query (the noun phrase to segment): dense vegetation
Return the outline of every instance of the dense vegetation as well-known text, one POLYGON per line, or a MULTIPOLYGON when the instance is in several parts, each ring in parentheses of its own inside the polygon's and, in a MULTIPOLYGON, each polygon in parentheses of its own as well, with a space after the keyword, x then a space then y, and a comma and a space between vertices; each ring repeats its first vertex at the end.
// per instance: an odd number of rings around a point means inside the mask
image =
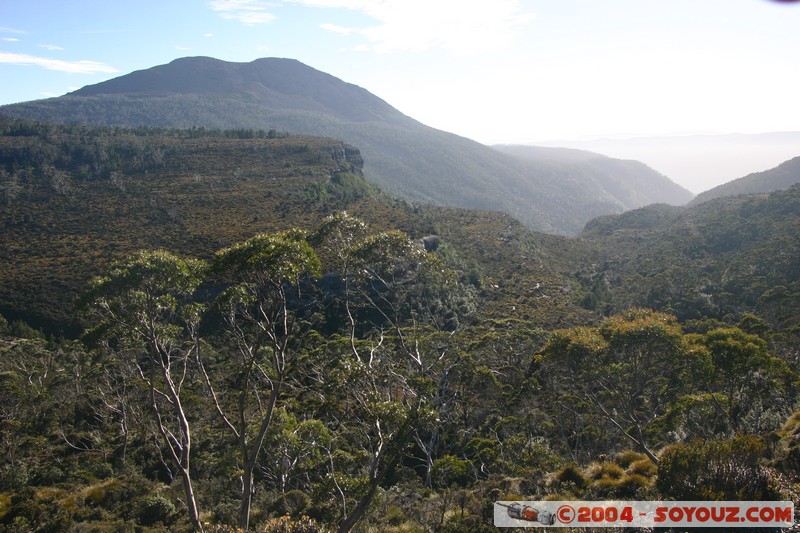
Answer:
POLYGON ((336 138, 359 147, 366 161, 365 176, 369 182, 394 195, 412 201, 465 208, 504 211, 537 231, 561 234, 575 234, 594 216, 616 213, 655 202, 682 204, 692 198, 690 193, 654 171, 616 161, 617 166, 626 166, 626 172, 616 174, 616 180, 595 180, 609 161, 582 162, 554 157, 518 158, 462 137, 422 125, 365 90, 290 59, 267 58, 248 63, 232 63, 205 57, 192 57, 129 74, 87 87, 62 97, 3 106, 0 112, 11 116, 58 123, 122 127, 233 128, 273 129, 336 138))
POLYGON ((589 292, 584 302, 589 307, 611 312, 634 306, 646 306, 661 309, 677 315, 681 320, 709 318, 728 321, 747 312, 755 312, 780 331, 789 331, 800 326, 800 204, 800 185, 770 194, 718 198, 690 209, 651 206, 615 217, 597 219, 588 225, 582 236, 596 246, 597 254, 594 264, 578 273, 589 292))
POLYGON ((538 242, 542 239, 526 231, 516 220, 494 213, 416 206, 387 197, 363 180, 361 153, 340 141, 249 130, 110 129, 52 125, 6 120, 0 126, 0 224, 0 265, 5 275, 0 290, 0 311, 12 320, 20 318, 54 332, 67 331, 74 336, 81 330, 72 313, 72 304, 93 275, 135 250, 161 248, 201 257, 260 232, 286 230, 292 227, 312 229, 322 218, 338 210, 349 210, 381 229, 401 229, 416 239, 437 234, 443 253, 453 257, 487 293, 490 316, 505 315, 512 305, 522 317, 566 323, 584 312, 572 301, 568 283, 554 273, 550 255, 538 242), (546 310, 539 305, 545 296, 549 301, 546 310))
POLYGON ((576 240, 532 233, 508 217, 493 213, 417 206, 389 198, 362 179, 359 151, 336 141, 270 132, 66 127, 5 120, 0 145, 3 293, 0 329, 0 531, 231 531, 238 526, 261 531, 491 531, 493 501, 515 499, 796 499, 800 478, 797 401, 800 345, 797 274, 800 187, 767 195, 717 200, 692 209, 656 206, 594 221, 576 240))

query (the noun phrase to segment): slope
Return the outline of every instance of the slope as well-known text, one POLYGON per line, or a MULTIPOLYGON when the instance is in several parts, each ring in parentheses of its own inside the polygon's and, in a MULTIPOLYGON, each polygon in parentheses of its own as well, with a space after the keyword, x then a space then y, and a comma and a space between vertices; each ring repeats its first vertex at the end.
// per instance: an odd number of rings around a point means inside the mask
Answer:
POLYGON ((683 205, 691 199, 691 194, 668 178, 639 161, 618 159, 588 151, 575 149, 521 145, 498 145, 493 147, 498 150, 541 166, 552 166, 572 175, 579 181, 590 183, 609 198, 617 200, 622 208, 629 209, 655 203, 665 203, 673 205, 683 205))
POLYGON ((762 193, 785 189, 800 182, 800 157, 796 157, 770 170, 754 173, 713 188, 698 195, 688 205, 697 205, 715 198, 745 194, 762 193))
POLYGON ((588 308, 609 312, 634 306, 645 306, 673 312, 682 320, 710 317, 722 320, 753 312, 768 320, 775 329, 787 329, 798 326, 800 314, 800 184, 787 189, 766 194, 744 195, 714 199, 691 208, 681 208, 654 205, 620 215, 604 217, 591 222, 579 238, 594 249, 596 255, 576 273, 586 291, 583 303, 588 308))
POLYGON ((286 131, 339 138, 360 148, 365 160, 365 177, 385 190, 412 201, 505 212, 537 230, 562 234, 575 234, 594 216, 618 212, 650 203, 673 201, 650 192, 656 189, 636 179, 622 181, 623 188, 635 192, 618 197, 582 174, 562 167, 522 161, 465 138, 425 126, 403 114, 365 90, 290 59, 267 58, 248 63, 231 63, 209 58, 185 58, 88 87, 62 97, 1 107, 0 111, 13 116, 64 123, 115 126, 203 127, 228 129, 245 128, 286 131), (629 203, 630 196, 638 199, 637 203, 629 203))
POLYGON ((81 325, 73 320, 73 303, 90 278, 134 250, 162 248, 190 256, 206 257, 220 248, 261 233, 299 227, 313 230, 327 214, 346 209, 367 220, 375 229, 400 229, 417 239, 436 233, 441 240, 440 252, 472 282, 482 288, 482 317, 506 317, 513 306, 515 318, 534 320, 541 324, 571 324, 588 314, 575 305, 567 283, 550 269, 551 255, 543 249, 540 238, 509 217, 498 213, 415 206, 389 197, 365 182, 361 175, 363 161, 358 150, 337 140, 245 130, 219 131, 150 129, 117 129, 39 124, 0 118, 0 314, 11 320, 21 318, 54 332, 76 333, 81 325))

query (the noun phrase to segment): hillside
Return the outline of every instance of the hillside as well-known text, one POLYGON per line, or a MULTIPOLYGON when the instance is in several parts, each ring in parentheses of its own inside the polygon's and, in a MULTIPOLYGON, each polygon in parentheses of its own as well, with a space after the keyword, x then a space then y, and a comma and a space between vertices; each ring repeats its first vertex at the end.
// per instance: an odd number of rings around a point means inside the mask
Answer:
POLYGON ((800 157, 796 157, 770 170, 754 173, 713 188, 698 195, 688 205, 697 205, 715 198, 744 194, 763 193, 785 189, 800 182, 800 157))
POLYGON ((337 140, 244 130, 224 131, 139 129, 135 130, 43 125, 0 118, 0 271, 4 272, 0 293, 0 313, 11 319, 22 318, 52 330, 76 332, 73 303, 91 277, 134 250, 162 248, 197 257, 207 256, 220 248, 262 232, 284 230, 292 227, 313 228, 328 214, 345 209, 360 216, 379 229, 402 229, 417 239, 436 233, 443 241, 441 250, 475 281, 482 280, 484 317, 505 316, 513 305, 517 318, 535 319, 541 323, 569 323, 584 312, 575 305, 567 283, 548 266, 556 255, 543 250, 539 238, 510 217, 498 213, 415 206, 390 198, 365 182, 361 176, 363 161, 358 150, 337 140), (548 298, 548 308, 540 306, 543 296, 548 298))
POLYGON ((589 293, 584 301, 587 307, 611 312, 638 305, 674 312, 681 320, 707 318, 726 320, 751 311, 768 320, 773 327, 786 330, 797 326, 800 313, 800 184, 768 194, 746 195, 714 199, 688 209, 654 205, 617 216, 603 217, 591 222, 578 238, 594 248, 596 255, 578 274, 589 293))
POLYGON ((612 138, 588 140, 553 140, 536 143, 543 146, 566 147, 587 150, 613 157, 641 161, 695 192, 700 193, 752 173, 771 168, 800 154, 800 131, 787 131, 752 134, 696 134, 625 138, 621 139, 612 138))
POLYGON ((410 204, 390 197, 363 179, 360 150, 334 139, 259 130, 135 129, 43 124, 0 117, 0 443, 0 531, 200 531, 227 533, 233 531, 493 531, 493 502, 551 495, 576 501, 637 498, 694 501, 713 495, 717 500, 794 501, 800 474, 797 458, 800 292, 800 184, 775 193, 715 199, 692 208, 657 204, 591 221, 577 238, 538 234, 502 213, 410 204))
POLYGON ((618 159, 583 150, 521 145, 496 145, 495 149, 542 167, 550 167, 572 175, 579 181, 591 184, 595 188, 606 193, 610 201, 614 198, 625 211, 633 206, 643 206, 653 203, 665 203, 673 205, 683 205, 691 198, 691 194, 658 172, 638 161, 618 159))
POLYGON ((337 138, 360 148, 365 161, 365 177, 385 190, 408 200, 450 206, 506 212, 536 230, 559 234, 576 234, 592 218, 657 202, 684 203, 692 196, 662 176, 626 172, 615 178, 615 185, 606 189, 602 175, 608 175, 608 169, 593 169, 591 164, 563 162, 556 165, 516 158, 470 140, 426 126, 406 116, 366 90, 289 59, 266 58, 249 63, 233 63, 198 57, 175 60, 171 63, 136 72, 85 88, 62 97, 5 106, 0 111, 11 116, 63 123, 111 126, 201 127, 225 129, 246 128, 285 131, 337 138))

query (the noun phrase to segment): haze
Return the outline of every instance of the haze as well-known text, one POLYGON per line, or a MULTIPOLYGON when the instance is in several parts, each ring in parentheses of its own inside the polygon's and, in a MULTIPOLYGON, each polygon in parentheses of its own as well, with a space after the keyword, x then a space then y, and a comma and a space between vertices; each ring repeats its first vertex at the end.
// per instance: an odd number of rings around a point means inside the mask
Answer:
MULTIPOLYGON (((391 0, 379 2, 356 0, 231 0, 118 3, 94 1, 73 2, 4 0, 0 36, 0 105, 54 96, 131 71, 166 63, 178 57, 204 55, 230 61, 249 61, 264 56, 290 57, 363 87, 423 123, 486 143, 540 143, 544 141, 675 135, 696 132, 720 134, 800 131, 800 106, 795 105, 800 69, 796 68, 800 42, 800 8, 799 4, 761 0, 671 0, 667 2, 564 0, 470 0, 391 0)), ((777 144, 710 147, 692 136, 683 143, 657 143, 654 150, 608 143, 591 148, 613 156, 640 159, 694 192, 800 155, 800 146, 793 137, 785 148, 777 144)))

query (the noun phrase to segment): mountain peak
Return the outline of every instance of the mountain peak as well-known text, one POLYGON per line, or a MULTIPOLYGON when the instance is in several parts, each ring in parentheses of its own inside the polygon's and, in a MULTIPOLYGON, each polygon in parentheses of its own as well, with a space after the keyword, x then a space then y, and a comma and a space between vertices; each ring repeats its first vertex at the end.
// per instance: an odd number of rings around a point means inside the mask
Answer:
POLYGON ((310 67, 295 59, 281 58, 260 58, 248 63, 230 62, 204 56, 178 58, 169 63, 138 71, 80 89, 70 94, 76 96, 124 95, 135 97, 173 95, 177 94, 210 95, 223 94, 227 97, 235 97, 245 101, 273 106, 278 108, 325 112, 350 121, 388 120, 405 118, 402 114, 384 101, 362 88, 310 67))

